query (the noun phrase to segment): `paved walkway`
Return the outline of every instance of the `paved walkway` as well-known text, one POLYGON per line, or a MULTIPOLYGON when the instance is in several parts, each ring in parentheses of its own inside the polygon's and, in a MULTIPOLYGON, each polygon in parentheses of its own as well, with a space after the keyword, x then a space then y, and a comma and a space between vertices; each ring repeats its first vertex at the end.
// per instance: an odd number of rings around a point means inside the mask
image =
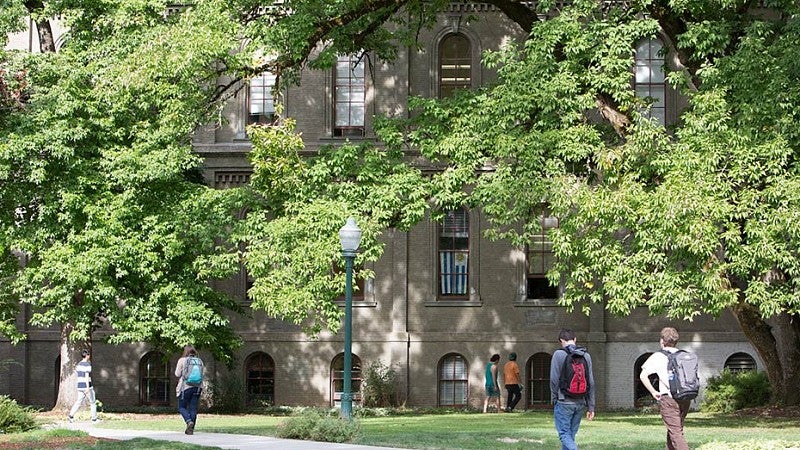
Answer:
POLYGON ((78 422, 71 424, 65 424, 67 428, 85 431, 91 436, 116 440, 127 440, 137 438, 172 441, 225 449, 252 450, 260 449, 291 450, 399 450, 393 448, 346 444, 284 439, 265 436, 259 436, 236 434, 210 433, 196 430, 193 435, 187 435, 182 431, 170 431, 126 430, 111 429, 95 426, 90 422, 78 422))

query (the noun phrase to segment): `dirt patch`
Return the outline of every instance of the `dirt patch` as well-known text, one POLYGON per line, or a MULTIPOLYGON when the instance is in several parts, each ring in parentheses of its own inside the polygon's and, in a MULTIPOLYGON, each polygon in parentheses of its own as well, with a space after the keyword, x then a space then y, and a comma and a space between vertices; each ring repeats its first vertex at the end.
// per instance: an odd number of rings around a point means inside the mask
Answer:
POLYGON ((781 407, 773 406, 766 406, 764 407, 760 407, 743 409, 735 412, 732 416, 739 417, 762 418, 770 419, 775 418, 800 419, 800 406, 781 407))

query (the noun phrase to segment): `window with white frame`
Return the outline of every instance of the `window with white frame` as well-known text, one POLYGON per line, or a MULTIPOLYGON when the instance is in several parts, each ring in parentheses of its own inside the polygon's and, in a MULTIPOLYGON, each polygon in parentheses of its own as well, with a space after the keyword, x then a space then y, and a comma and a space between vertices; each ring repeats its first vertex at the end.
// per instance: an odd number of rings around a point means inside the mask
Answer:
MULTIPOLYGON (((336 407, 341 407, 341 397, 344 390, 344 353, 339 353, 333 360, 331 366, 330 378, 331 388, 331 406, 336 407)), ((352 401, 355 403, 361 403, 361 385, 362 381, 361 368, 361 359, 356 355, 351 353, 351 387, 352 401)))
POLYGON ((363 58, 358 58, 349 54, 349 56, 340 56, 337 60, 335 71, 334 92, 334 122, 333 135, 337 137, 361 137, 365 134, 366 88, 365 70, 363 58))
POLYGON ((438 224, 438 297, 445 299, 468 299, 469 287, 469 261, 470 247, 469 212, 463 208, 446 212, 443 221, 438 224))
POLYGON ((248 124, 270 124, 274 122, 275 118, 275 101, 274 92, 276 81, 276 76, 270 72, 265 72, 251 79, 248 92, 248 124))
POLYGON ((157 351, 151 351, 144 355, 140 362, 139 379, 140 377, 140 401, 142 405, 169 405, 171 396, 169 368, 164 354, 157 351))
POLYGON ((558 286, 553 286, 547 277, 547 273, 552 267, 555 261, 555 255, 553 251, 553 244, 547 234, 547 230, 557 226, 557 219, 549 215, 546 209, 541 218, 540 227, 540 232, 535 234, 526 248, 526 299, 530 300, 557 299, 559 296, 559 290, 558 286))
POLYGON ((438 379, 438 406, 442 407, 449 406, 457 406, 455 407, 467 406, 468 390, 468 366, 466 360, 462 355, 453 353, 444 356, 439 362, 438 379))
POLYGON ((663 52, 663 43, 657 39, 645 39, 638 43, 635 50, 635 68, 634 83, 635 95, 639 98, 647 100, 650 108, 642 112, 647 116, 655 120, 663 126, 666 122, 666 87, 664 69, 665 60, 663 52))

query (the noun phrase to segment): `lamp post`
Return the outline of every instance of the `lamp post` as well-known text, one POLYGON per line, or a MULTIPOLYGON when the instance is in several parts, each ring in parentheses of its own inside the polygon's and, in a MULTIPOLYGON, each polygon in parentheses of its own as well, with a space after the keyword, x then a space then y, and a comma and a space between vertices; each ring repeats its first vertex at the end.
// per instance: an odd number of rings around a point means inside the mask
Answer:
POLYGON ((344 385, 341 397, 341 416, 349 420, 352 418, 352 394, 351 390, 352 350, 352 286, 353 262, 360 243, 362 233, 360 228, 357 225, 354 218, 349 217, 343 227, 338 231, 342 249, 342 254, 345 260, 345 273, 346 277, 345 292, 344 344, 344 385))

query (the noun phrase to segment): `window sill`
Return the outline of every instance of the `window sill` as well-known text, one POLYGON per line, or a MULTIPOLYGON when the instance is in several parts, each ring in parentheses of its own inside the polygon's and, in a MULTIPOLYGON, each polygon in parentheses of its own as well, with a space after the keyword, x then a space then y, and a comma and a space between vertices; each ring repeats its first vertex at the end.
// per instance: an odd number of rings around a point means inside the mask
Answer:
POLYGON ((558 299, 532 299, 524 298, 520 299, 518 298, 514 305, 516 307, 558 307, 558 299))
MULTIPOLYGON (((352 307, 377 307, 377 301, 362 300, 358 299, 352 299, 352 307)), ((341 299, 342 300, 334 300, 334 303, 341 307, 345 307, 345 300, 341 299)))
POLYGON ((481 307, 483 304, 482 299, 472 300, 465 299, 461 300, 430 300, 425 302, 423 306, 430 307, 481 307))

